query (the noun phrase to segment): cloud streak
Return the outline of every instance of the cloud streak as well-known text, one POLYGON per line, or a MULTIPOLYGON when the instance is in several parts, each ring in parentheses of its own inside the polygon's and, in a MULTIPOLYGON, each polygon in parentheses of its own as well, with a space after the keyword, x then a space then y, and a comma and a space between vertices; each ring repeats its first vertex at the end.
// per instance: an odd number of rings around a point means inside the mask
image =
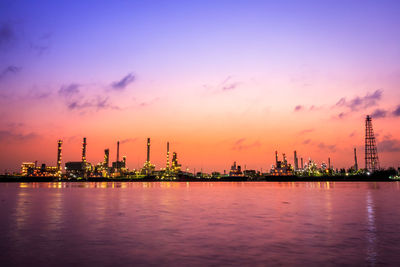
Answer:
POLYGON ((400 115, 400 105, 398 106, 397 106, 395 110, 392 112, 393 116, 399 117, 400 115))
POLYGON ((15 33, 13 28, 10 23, 2 23, 0 26, 0 46, 4 46, 10 43, 11 42, 15 39, 15 33))
POLYGON ((300 105, 298 105, 294 108, 294 112, 298 112, 304 109, 304 106, 300 105))
POLYGON ((20 72, 22 68, 21 67, 17 67, 13 65, 11 65, 7 67, 2 70, 0 74, 0 80, 4 78, 6 76, 10 74, 16 74, 20 72))
POLYGON ((105 109, 113 109, 117 110, 121 109, 117 106, 112 105, 109 101, 108 97, 103 98, 99 96, 95 97, 95 98, 82 101, 78 100, 76 100, 72 101, 67 104, 67 108, 70 110, 83 110, 93 108, 97 111, 105 109))
POLYGON ((390 136, 385 136, 383 140, 377 144, 379 153, 380 152, 400 152, 400 140, 390 138, 392 137, 390 136))
POLYGON ((252 142, 254 143, 246 144, 246 139, 244 138, 240 138, 242 139, 239 139, 235 142, 234 143, 232 149, 235 150, 240 151, 247 150, 253 148, 262 146, 260 145, 262 144, 258 141, 252 142))
POLYGON ((313 132, 316 130, 314 129, 305 129, 301 131, 300 130, 299 135, 302 135, 313 132))
POLYGON ((236 89, 239 85, 241 83, 237 82, 233 82, 231 76, 228 76, 220 85, 221 90, 224 91, 230 91, 236 89))
POLYGON ((134 81, 135 81, 136 77, 132 74, 134 73, 129 73, 120 80, 112 83, 111 86, 114 90, 123 90, 130 84, 134 81))
POLYGON ((357 111, 362 108, 373 107, 371 106, 376 106, 381 99, 383 94, 383 89, 379 89, 371 93, 368 92, 364 97, 357 96, 350 100, 348 100, 344 97, 339 100, 335 105, 335 106, 340 107, 346 107, 350 109, 352 111, 357 111))
POLYGON ((79 93, 80 92, 79 89, 80 85, 75 83, 71 83, 73 84, 66 85, 60 86, 62 87, 58 90, 58 94, 65 97, 70 97, 79 93))
POLYGON ((371 112, 371 117, 376 119, 379 118, 384 118, 386 117, 388 112, 386 110, 380 109, 376 109, 372 114, 371 112))
POLYGON ((19 141, 19 142, 31 140, 37 138, 38 136, 37 134, 32 132, 27 134, 17 133, 7 130, 1 130, 0 133, 0 142, 7 141, 19 141))
POLYGON ((333 152, 337 151, 336 150, 336 145, 328 145, 322 142, 317 145, 319 149, 323 150, 327 150, 333 152))
POLYGON ((110 109, 119 110, 120 108, 116 106, 111 103, 109 97, 106 95, 93 95, 91 96, 87 94, 83 94, 80 89, 83 85, 76 83, 72 83, 70 84, 61 86, 57 94, 64 98, 65 103, 68 110, 73 111, 77 110, 80 111, 86 111, 92 109, 97 111, 106 109, 110 109))
POLYGON ((128 139, 124 139, 120 141, 120 144, 122 144, 134 142, 138 139, 136 138, 126 138, 128 139))

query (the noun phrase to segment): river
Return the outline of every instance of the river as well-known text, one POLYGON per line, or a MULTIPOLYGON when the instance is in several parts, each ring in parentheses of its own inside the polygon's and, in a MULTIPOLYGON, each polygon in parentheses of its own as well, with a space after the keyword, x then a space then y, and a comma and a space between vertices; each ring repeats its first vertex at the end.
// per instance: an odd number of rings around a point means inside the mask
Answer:
POLYGON ((130 266, 207 266, 234 265, 238 266, 309 265, 317 266, 342 265, 400 265, 400 182, 175 182, 155 182, 143 183, 137 182, 63 183, 0 183, 0 266, 65 266, 78 265, 115 266, 119 265, 130 266))

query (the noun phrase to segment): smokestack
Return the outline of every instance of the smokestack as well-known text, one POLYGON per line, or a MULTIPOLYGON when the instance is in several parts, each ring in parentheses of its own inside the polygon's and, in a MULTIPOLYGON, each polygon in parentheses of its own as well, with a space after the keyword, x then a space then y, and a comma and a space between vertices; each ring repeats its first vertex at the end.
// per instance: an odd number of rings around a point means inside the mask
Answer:
POLYGON ((297 171, 298 169, 298 163, 297 152, 295 149, 294 154, 294 170, 297 171))
POLYGON ((329 156, 328 161, 328 168, 330 171, 331 167, 331 160, 329 156))
POLYGON ((87 145, 86 141, 86 137, 83 138, 82 151, 82 162, 86 162, 86 147, 87 145))
POLYGON ((119 157, 119 145, 120 143, 121 142, 117 141, 117 160, 116 158, 117 165, 118 167, 119 157))
POLYGON ((147 138, 147 162, 150 162, 150 138, 147 138))
POLYGON ((104 150, 104 167, 108 168, 109 166, 109 150, 108 148, 104 150))
POLYGON ((175 152, 173 152, 172 165, 172 167, 176 167, 177 163, 177 153, 175 152))
POLYGON ((62 152, 62 140, 58 140, 58 145, 57 160, 57 168, 58 172, 61 172, 61 168, 62 152))
POLYGON ((304 167, 303 162, 303 158, 301 158, 301 168, 303 171, 304 167))
POLYGON ((167 160, 166 167, 168 170, 169 166, 169 142, 167 142, 167 160))
POLYGON ((357 155, 356 148, 354 148, 354 154, 355 166, 354 164, 355 171, 358 171, 358 166, 357 155))
POLYGON ((275 151, 276 162, 275 166, 279 165, 278 164, 278 151, 275 151))

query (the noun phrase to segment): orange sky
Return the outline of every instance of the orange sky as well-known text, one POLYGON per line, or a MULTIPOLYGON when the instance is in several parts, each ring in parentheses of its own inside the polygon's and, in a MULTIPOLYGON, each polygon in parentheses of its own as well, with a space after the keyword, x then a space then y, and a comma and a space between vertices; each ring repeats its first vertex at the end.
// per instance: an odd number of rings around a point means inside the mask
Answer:
POLYGON ((398 7, 396 3, 351 3, 340 5, 334 3, 308 4, 293 3, 290 7, 284 4, 263 1, 248 3, 238 1, 230 4, 220 2, 211 6, 192 3, 151 6, 146 2, 134 4, 130 2, 112 7, 108 4, 91 6, 91 12, 85 12, 88 7, 80 3, 69 5, 47 3, 45 10, 39 5, 5 3, 0 5, 0 53, 0 174, 6 170, 18 170, 24 160, 55 165, 58 138, 63 140, 63 161, 80 160, 82 137, 88 137, 88 160, 94 164, 103 160, 103 150, 108 147, 114 160, 117 140, 121 140, 121 154, 126 156, 129 169, 143 166, 146 154, 146 137, 152 138, 152 161, 158 167, 164 167, 166 142, 170 141, 172 151, 176 151, 183 166, 192 169, 208 171, 229 169, 234 160, 250 169, 269 170, 274 160, 274 150, 287 154, 289 161, 293 162, 293 151, 297 149, 299 157, 311 158, 320 163, 331 157, 333 166, 339 168, 353 166, 353 147, 358 149, 359 166, 363 166, 364 120, 367 114, 372 114, 381 166, 400 166, 400 66, 400 47, 398 7))

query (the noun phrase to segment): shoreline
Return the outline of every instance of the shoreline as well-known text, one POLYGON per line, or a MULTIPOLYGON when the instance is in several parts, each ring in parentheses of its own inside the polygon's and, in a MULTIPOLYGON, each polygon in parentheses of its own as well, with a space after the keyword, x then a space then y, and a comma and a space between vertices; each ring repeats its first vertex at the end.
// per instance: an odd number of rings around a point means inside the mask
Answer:
POLYGON ((204 178, 182 177, 175 179, 158 179, 153 177, 143 178, 127 178, 123 177, 119 178, 104 178, 90 177, 87 179, 61 179, 53 177, 24 177, 18 176, 0 175, 0 183, 10 183, 17 182, 26 183, 33 182, 37 183, 55 182, 71 182, 75 183, 96 182, 201 182, 274 182, 394 182, 400 180, 391 179, 387 176, 373 175, 368 176, 364 175, 344 176, 327 176, 313 177, 291 176, 268 176, 252 178, 248 177, 233 177, 211 178, 204 178))

